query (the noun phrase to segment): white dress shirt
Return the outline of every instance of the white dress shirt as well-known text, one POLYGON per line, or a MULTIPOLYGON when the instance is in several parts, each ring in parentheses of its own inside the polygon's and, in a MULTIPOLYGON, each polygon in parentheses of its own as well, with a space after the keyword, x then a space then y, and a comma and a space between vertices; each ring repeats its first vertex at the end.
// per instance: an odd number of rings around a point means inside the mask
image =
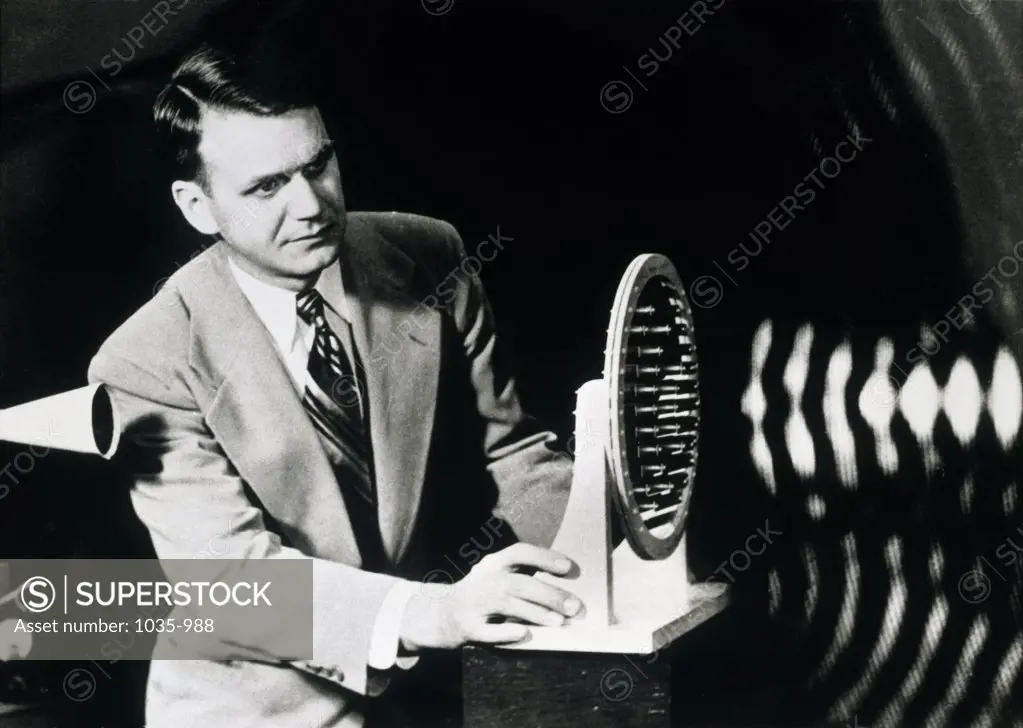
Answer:
MULTIPOLYGON (((228 257, 229 266, 239 286, 273 340, 300 397, 305 389, 309 353, 314 343, 315 329, 303 321, 297 314, 297 293, 259 280, 242 270, 228 257)), ((416 582, 402 580, 388 593, 377 616, 371 638, 368 663, 370 667, 384 671, 395 666, 408 669, 419 660, 415 657, 398 657, 400 624, 407 604, 416 589, 416 582)), ((314 287, 323 297, 325 302, 341 319, 350 324, 351 316, 347 303, 339 263, 335 262, 323 270, 314 287)))

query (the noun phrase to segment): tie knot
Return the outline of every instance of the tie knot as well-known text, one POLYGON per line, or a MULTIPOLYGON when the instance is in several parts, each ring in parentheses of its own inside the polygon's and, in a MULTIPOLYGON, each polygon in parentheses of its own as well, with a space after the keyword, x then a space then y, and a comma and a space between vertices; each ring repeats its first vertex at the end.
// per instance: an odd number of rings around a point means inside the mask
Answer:
POLYGON ((296 299, 297 312, 299 316, 306 324, 313 325, 316 318, 322 314, 324 305, 324 301, 319 292, 312 288, 299 293, 296 299))

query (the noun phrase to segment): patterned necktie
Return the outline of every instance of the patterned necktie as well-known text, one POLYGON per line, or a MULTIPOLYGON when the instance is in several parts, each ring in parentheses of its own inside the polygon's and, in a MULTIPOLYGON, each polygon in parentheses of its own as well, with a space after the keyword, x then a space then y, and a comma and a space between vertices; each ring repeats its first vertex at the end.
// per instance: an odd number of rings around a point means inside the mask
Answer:
POLYGON ((364 429, 362 411, 366 404, 361 392, 352 362, 336 333, 329 327, 324 314, 324 300, 316 290, 310 289, 298 294, 296 301, 298 316, 314 329, 315 335, 308 362, 303 404, 334 464, 356 538, 363 557, 363 569, 376 571, 387 565, 378 524, 375 491, 371 466, 372 456, 369 439, 364 429))

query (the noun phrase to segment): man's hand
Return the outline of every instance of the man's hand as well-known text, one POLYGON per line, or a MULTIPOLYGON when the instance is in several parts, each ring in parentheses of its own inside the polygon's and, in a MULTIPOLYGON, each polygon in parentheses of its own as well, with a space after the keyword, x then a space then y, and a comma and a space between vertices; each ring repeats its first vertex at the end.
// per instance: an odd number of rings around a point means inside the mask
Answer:
POLYGON ((426 648, 452 649, 470 642, 497 644, 521 641, 530 633, 525 624, 491 622, 492 618, 501 617, 540 626, 561 626, 566 618, 576 615, 582 606, 579 600, 567 591, 517 571, 524 567, 563 576, 572 568, 572 561, 554 551, 523 543, 519 543, 483 558, 461 581, 451 585, 424 584, 422 589, 409 600, 399 633, 403 647, 411 652, 426 648))

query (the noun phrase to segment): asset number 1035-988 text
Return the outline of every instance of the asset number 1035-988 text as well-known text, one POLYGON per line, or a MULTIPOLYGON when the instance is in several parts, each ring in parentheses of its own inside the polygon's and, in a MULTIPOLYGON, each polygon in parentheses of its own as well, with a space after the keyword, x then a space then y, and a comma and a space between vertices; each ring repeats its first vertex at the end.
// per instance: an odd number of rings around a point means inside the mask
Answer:
POLYGON ((174 618, 135 619, 136 632, 157 633, 172 633, 178 630, 195 633, 212 633, 214 629, 214 622, 213 618, 198 619, 186 618, 178 620, 174 618))

